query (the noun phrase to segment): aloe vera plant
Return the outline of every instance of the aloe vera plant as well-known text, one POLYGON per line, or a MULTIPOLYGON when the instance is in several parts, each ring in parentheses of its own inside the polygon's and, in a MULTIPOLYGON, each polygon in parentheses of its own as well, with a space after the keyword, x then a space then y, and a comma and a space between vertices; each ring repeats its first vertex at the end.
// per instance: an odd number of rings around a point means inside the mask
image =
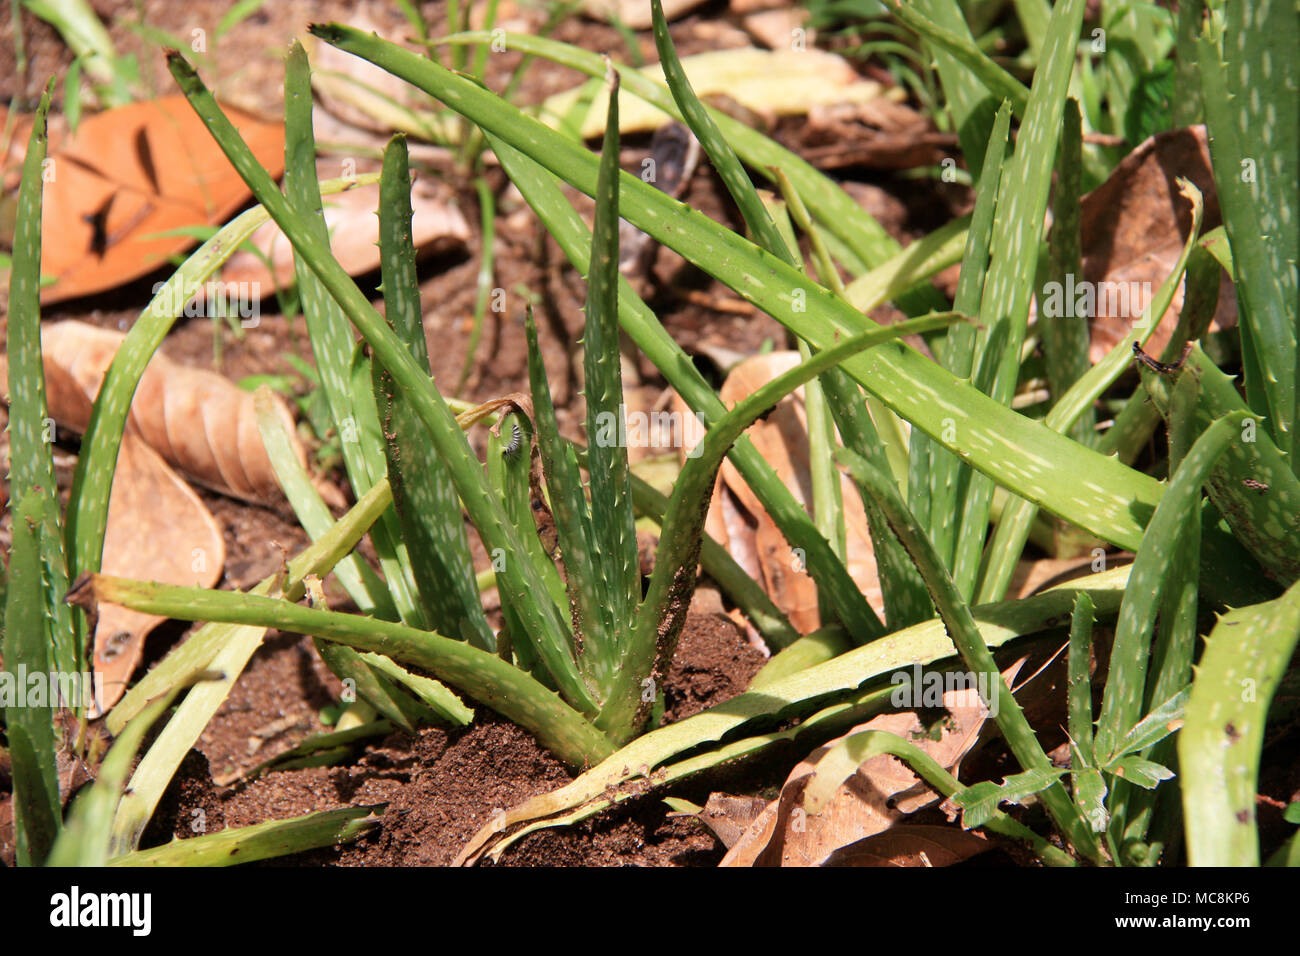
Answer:
MULTIPOLYGON (((886 709, 888 674, 902 666, 965 667, 998 687, 997 723, 1020 769, 1002 781, 959 782, 907 742, 876 732, 848 737, 833 755, 847 775, 868 754, 894 753, 963 809, 964 822, 1025 843, 1048 864, 1147 864, 1169 859, 1184 816, 1192 862, 1257 862, 1254 820, 1240 821, 1253 792, 1267 707, 1295 641, 1293 539, 1300 503, 1294 468, 1294 245, 1250 221, 1263 201, 1283 220, 1297 207, 1270 156, 1253 157, 1238 119, 1282 111, 1296 91, 1278 45, 1293 25, 1212 3, 1202 30, 1180 20, 1179 83, 1191 51, 1199 62, 1227 239, 1200 236, 1202 197, 1186 186, 1193 222, 1179 259, 1133 332, 1099 365, 1087 367, 1082 323, 1029 326, 1030 301, 1046 278, 1079 271, 1078 229, 1067 214, 1108 161, 1084 132, 1146 129, 1139 93, 1150 51, 1078 60, 1084 2, 1015 3, 1036 69, 1028 87, 984 53, 956 0, 925 0, 894 14, 932 58, 976 189, 973 215, 921 240, 905 253, 828 177, 695 97, 656 1, 654 30, 666 84, 547 38, 504 35, 507 46, 582 70, 610 93, 599 158, 578 143, 574 121, 551 130, 483 86, 486 32, 450 36, 452 67, 345 26, 314 26, 315 35, 416 85, 456 117, 466 155, 485 143, 588 285, 584 345, 588 447, 562 439, 531 316, 527 328, 531 404, 513 396, 475 407, 449 399, 429 375, 410 236, 409 169, 405 137, 389 142, 379 182, 383 317, 329 255, 315 174, 306 57, 291 51, 286 78, 287 172, 283 194, 258 165, 186 61, 174 55, 170 68, 218 144, 290 241, 325 407, 336 431, 358 507, 334 524, 267 417, 262 428, 290 503, 316 544, 251 595, 199 591, 96 576, 76 594, 208 625, 125 696, 108 721, 122 736, 102 785, 76 805, 67 828, 95 834, 77 858, 34 758, 25 829, 38 857, 127 864, 181 859, 180 848, 138 852, 138 837, 178 764, 270 626, 312 635, 324 660, 362 694, 355 725, 320 743, 334 747, 366 728, 472 719, 460 694, 512 718, 581 774, 569 785, 512 809, 472 839, 460 860, 498 854, 519 838, 787 741, 814 742, 886 709), (728 411, 616 268, 621 216, 784 324, 804 361, 728 411), (746 694, 674 725, 660 726, 663 686, 701 562, 779 652, 746 694), (728 455, 792 545, 805 550, 826 627, 802 637, 702 530, 709 492, 728 455), (618 170, 619 102, 631 93, 689 125, 746 221, 748 240, 618 170), (638 482, 621 439, 620 329, 649 357, 708 427, 666 500, 638 482), (1070 767, 1054 767, 993 663, 991 648, 1068 626, 1070 767), (1019 601, 1004 599, 1039 510, 1136 555, 1136 561, 1019 601), (810 516, 741 434, 756 417, 800 384, 807 387, 815 489, 810 516), (1242 292, 1245 399, 1198 346, 1176 361, 1207 325, 1226 245, 1242 292), (886 601, 882 622, 847 576, 837 463, 856 481, 867 513, 886 601), (1129 367, 1186 274, 1187 296, 1171 352, 1146 364, 1110 435, 1095 435, 1095 404, 1129 367), (1052 400, 1045 414, 1023 414, 1012 407, 1032 340, 1042 339, 1052 400), (491 628, 478 598, 464 517, 492 555, 504 626, 491 628), (361 614, 299 606, 308 578, 333 567, 361 614), (128 783, 124 768, 160 697, 189 690, 128 783), (1089 662, 1095 622, 1116 628, 1101 710, 1094 723, 1089 662), (1162 420, 1169 431, 1167 481, 1135 468, 1134 448, 1162 420), (643 598, 634 533, 636 514, 652 516, 662 532, 643 598), (1066 849, 1006 815, 1002 805, 1039 801, 1066 849), (1279 70, 1278 91, 1234 113, 1252 71, 1279 70), (1223 606, 1232 599, 1195 671, 1201 611, 1223 606), (963 268, 952 306, 926 280, 958 259, 963 268), (565 182, 596 200, 595 227, 588 229, 561 191, 565 182), (888 299, 914 318, 879 328, 862 311, 888 299), (1241 653, 1263 697, 1234 699, 1241 653), (482 463, 464 431, 495 417, 482 463), (379 571, 348 552, 369 531, 379 571), (1266 181, 1232 181, 1243 160, 1254 158, 1266 181), (937 362, 900 342, 907 333, 923 334, 937 362), (781 200, 760 196, 750 172, 774 182, 781 200), (799 256, 796 229, 813 249, 812 269, 799 256), (1190 774, 1177 801, 1165 781, 1190 774), (1049 201, 1057 228, 1042 242, 1049 201), (1238 733, 1219 740, 1225 713, 1238 733)), ((151 311, 104 383, 79 471, 66 535, 74 573, 97 571, 112 460, 135 380, 172 318, 151 311)), ((18 504, 11 584, 46 574, 50 502, 32 493, 18 504)), ((304 825, 305 841, 353 833, 372 822, 362 814, 304 825)), ((1124 37, 1162 19, 1144 8, 1104 14, 1124 37)), ((32 311, 10 348, 33 370, 32 311)), ((9 588, 7 618, 26 622, 41 610, 9 588)), ((43 749, 17 730, 14 761, 43 749)), ((188 850, 195 861, 218 857, 223 841, 188 850)), ((36 646, 13 641, 15 655, 39 656, 36 646)), ((24 421, 41 407, 29 388, 24 421)), ((230 837, 258 847, 261 831, 230 837)))

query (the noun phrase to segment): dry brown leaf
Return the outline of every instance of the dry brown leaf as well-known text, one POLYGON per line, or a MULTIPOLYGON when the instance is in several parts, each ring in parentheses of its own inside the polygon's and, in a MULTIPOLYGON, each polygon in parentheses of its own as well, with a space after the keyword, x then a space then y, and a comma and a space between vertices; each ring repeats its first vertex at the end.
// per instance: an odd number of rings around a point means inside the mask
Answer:
MULTIPOLYGON (((103 553, 102 571, 106 574, 192 587, 211 588, 219 580, 226 556, 220 527, 194 491, 136 434, 124 434, 114 475, 103 553)), ((124 692, 144 652, 145 636, 166 618, 107 604, 99 605, 94 640, 94 669, 102 678, 102 695, 89 715, 95 718, 112 707, 124 692)))
POLYGON ((770 49, 790 48, 797 38, 807 45, 813 45, 816 40, 816 31, 808 30, 805 25, 812 15, 807 9, 787 8, 765 10, 742 16, 742 25, 749 34, 770 49))
MULTIPOLYGON (((1098 309, 1092 321, 1090 360, 1094 364, 1129 333, 1147 302, 1173 269, 1191 226, 1190 203, 1177 191, 1176 178, 1188 178, 1206 198, 1202 231, 1213 229, 1222 222, 1204 127, 1198 126, 1164 132, 1143 142, 1118 164, 1104 184, 1082 198, 1080 220, 1084 280, 1101 289, 1100 283, 1129 284, 1121 288, 1132 291, 1126 315, 1111 315, 1112 296, 1098 296, 1098 309)), ((1182 307, 1181 286, 1145 350, 1158 355, 1168 341, 1182 307)), ((1215 323, 1222 328, 1236 324, 1235 295, 1224 276, 1215 323)))
POLYGON ((979 834, 953 826, 919 825, 908 824, 895 827, 837 850, 828 856, 823 866, 873 867, 941 867, 954 865, 991 848, 991 844, 979 834))
MULTIPOLYGON (((323 211, 334 256, 350 275, 361 275, 378 269, 380 262, 377 209, 378 185, 370 185, 349 190, 323 199, 323 211)), ((240 249, 229 258, 221 273, 223 283, 248 283, 268 294, 274 288, 284 288, 294 282, 294 256, 292 246, 274 222, 268 222, 257 230, 248 240, 269 259, 274 267, 274 275, 268 270, 262 258, 250 251, 240 249)), ((411 193, 413 212, 411 237, 416 250, 462 245, 469 237, 468 224, 450 196, 442 194, 429 182, 416 178, 411 193)), ((321 169, 321 176, 339 175, 336 164, 333 170, 321 169)))
POLYGON ((694 816, 711 829, 725 848, 729 848, 735 844, 759 815, 766 809, 769 802, 760 797, 736 796, 713 792, 700 812, 694 816))
MULTIPOLYGON (((652 26, 651 4, 646 0, 584 0, 583 9, 589 16, 610 22, 618 22, 634 30, 645 30, 652 26)), ((671 22, 703 3, 705 0, 663 0, 662 5, 665 19, 671 22)))
MULTIPOLYGON (((240 499, 264 503, 277 500, 282 496, 258 430, 252 395, 215 372, 178 365, 158 351, 147 366, 136 392, 127 424, 128 431, 137 434, 171 466, 201 485, 240 499)), ((56 421, 80 433, 88 422, 91 399, 97 394, 104 375, 125 335, 72 320, 43 326, 42 337, 50 414, 56 421)), ((275 404, 300 462, 306 464, 306 453, 296 441, 292 415, 277 396, 275 404)))
MULTIPOLYGON (((805 560, 793 550, 730 460, 723 462, 705 526, 758 581, 801 633, 809 633, 820 626, 815 583, 807 572, 805 560)), ((793 494, 807 509, 812 496, 806 420, 803 405, 803 390, 799 388, 745 433, 793 494)), ((877 613, 883 613, 883 600, 866 517, 857 489, 846 476, 841 476, 848 549, 847 560, 848 572, 877 613)), ((758 388, 799 363, 799 353, 785 351, 750 357, 732 368, 719 393, 725 404, 732 406, 758 388)), ((692 425, 694 419, 684 401, 674 395, 674 411, 687 425, 682 446, 683 458, 703 436, 703 429, 692 425)))
MULTIPOLYGON (((126 105, 85 118, 61 143, 52 144, 43 202, 42 272, 57 279, 41 291, 42 303, 56 302, 109 289, 166 265, 169 257, 193 245, 191 237, 160 235, 179 228, 220 223, 246 201, 250 192, 205 129, 183 95, 126 105)), ((283 169, 283 128, 226 106, 225 111, 261 163, 275 176, 283 169)))
MULTIPOLYGON (((884 713, 817 749, 791 771, 779 797, 768 806, 729 849, 722 866, 825 866, 837 852, 895 827, 906 816, 937 801, 939 796, 914 774, 905 763, 887 754, 870 758, 838 786, 828 803, 814 812, 805 806, 806 789, 822 769, 819 762, 842 740, 865 731, 885 731, 908 739, 955 775, 962 759, 976 745, 990 712, 974 691, 947 690, 941 699, 949 717, 941 725, 938 739, 931 738, 915 712, 884 713)), ((1003 679, 1010 683, 1023 665, 1023 659, 1003 672, 1003 679)))

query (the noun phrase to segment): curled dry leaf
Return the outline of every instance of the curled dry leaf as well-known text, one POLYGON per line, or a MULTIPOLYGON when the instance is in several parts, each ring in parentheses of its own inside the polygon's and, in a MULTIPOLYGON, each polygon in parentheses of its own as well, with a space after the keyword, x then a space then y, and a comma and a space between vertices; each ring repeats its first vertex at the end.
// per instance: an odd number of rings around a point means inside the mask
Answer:
MULTIPOLYGON (((183 96, 171 96, 112 109, 84 119, 73 133, 51 147, 44 189, 42 240, 42 271, 57 280, 42 290, 42 303, 56 302, 113 288, 166 265, 169 257, 194 244, 191 236, 161 235, 173 230, 220 223, 247 201, 250 193, 183 96)), ((243 111, 222 107, 262 164, 275 176, 283 169, 283 130, 279 123, 266 123, 243 111)))
MULTIPOLYGON (((723 461, 705 527, 757 579, 800 633, 809 633, 820 626, 816 586, 798 556, 730 461, 723 461)), ((800 502, 810 509, 811 483, 807 429, 802 388, 778 404, 771 413, 745 432, 756 448, 800 502)), ((877 612, 883 614, 883 601, 866 517, 858 491, 847 477, 840 475, 848 546, 847 564, 850 575, 877 612)), ((776 352, 750 358, 733 367, 719 393, 728 407, 800 362, 798 352, 776 352)), ((683 456, 702 439, 704 431, 680 397, 673 396, 677 420, 684 421, 682 449, 683 456)))
MULTIPOLYGON (((1092 319, 1090 361, 1095 364, 1117 343, 1133 331, 1133 324, 1176 263, 1191 224, 1190 208, 1176 187, 1177 177, 1189 179, 1206 199, 1202 228, 1206 232, 1222 223, 1204 126, 1196 126, 1165 132, 1147 139, 1117 165, 1105 183, 1081 199, 1080 225, 1083 278, 1098 293, 1092 319)), ((1169 340, 1183 303, 1181 287, 1145 349, 1157 356, 1169 340)), ((1226 276, 1222 279, 1215 325, 1228 328, 1236 323, 1236 297, 1226 276)), ((1071 290, 1063 289, 1067 301, 1071 290)))
MULTIPOLYGON (((350 275, 361 275, 379 269, 380 261, 377 209, 378 185, 360 186, 324 199, 322 207, 334 256, 350 275)), ((267 222, 248 239, 272 264, 274 272, 269 271, 263 259, 250 251, 241 249, 232 255, 222 270, 223 283, 247 283, 267 295, 275 288, 284 288, 294 282, 294 256, 292 246, 274 222, 267 222)), ((416 178, 412 191, 412 240, 417 249, 435 248, 439 249, 462 245, 469 237, 469 226, 450 195, 439 192, 430 182, 416 178)), ((336 164, 322 164, 321 177, 336 176, 341 172, 336 164)))
MULTIPOLYGON (((940 698, 948 714, 935 740, 914 711, 882 714, 817 749, 791 771, 781 793, 748 826, 744 835, 731 845, 721 866, 781 866, 874 865, 871 860, 882 855, 895 861, 917 846, 903 835, 894 842, 867 848, 856 861, 853 855, 836 857, 867 839, 888 832, 911 829, 900 825, 908 815, 940 799, 903 761, 889 755, 875 755, 844 775, 843 743, 854 735, 869 731, 884 731, 908 739, 955 775, 961 761, 977 743, 990 712, 974 689, 948 688, 940 698), (816 790, 832 793, 825 805, 810 805, 808 788, 816 782, 816 790)), ((957 859, 974 845, 955 837, 950 848, 957 859)), ((1004 680, 1011 682, 1024 662, 1019 660, 1002 674, 1004 680)), ((731 805, 716 803, 719 811, 731 805)))
MULTIPOLYGON (((216 372, 177 365, 160 352, 153 356, 138 386, 126 428, 158 452, 166 463, 201 485, 237 498, 262 504, 280 499, 281 493, 257 427, 253 396, 216 372)), ((41 330, 50 414, 58 423, 82 432, 88 422, 91 403, 125 335, 71 320, 46 326, 41 330)), ((287 433, 294 435, 293 418, 283 402, 275 399, 287 433)), ((305 451, 295 441, 295 454, 305 464, 305 451)))

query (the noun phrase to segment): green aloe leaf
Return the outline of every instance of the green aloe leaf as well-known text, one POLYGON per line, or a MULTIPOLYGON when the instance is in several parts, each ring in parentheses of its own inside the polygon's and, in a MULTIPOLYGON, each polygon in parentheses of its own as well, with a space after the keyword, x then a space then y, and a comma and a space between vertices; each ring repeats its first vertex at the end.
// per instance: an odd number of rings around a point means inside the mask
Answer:
MULTIPOLYGON (((1066 0, 1054 8, 1016 145, 1002 179, 1012 187, 1000 192, 990 247, 990 265, 978 314, 989 329, 978 337, 976 350, 981 362, 973 370, 973 384, 999 404, 1009 405, 1019 377, 1020 355, 1024 344, 1037 261, 1036 255, 1051 184, 1051 173, 1060 135, 1067 90, 1085 4, 1080 0, 1066 0)), ((952 573, 961 594, 968 600, 974 595, 987 531, 995 475, 983 468, 984 476, 973 476, 967 488, 952 573)), ((957 420, 957 431, 968 426, 957 420)))
MULTIPOLYGON (((43 864, 61 828, 61 804, 54 756, 58 749, 54 724, 55 707, 47 705, 6 706, 3 714, 11 759, 16 860, 19 866, 43 864)), ((46 524, 47 501, 36 495, 15 502, 12 509, 13 529, 2 647, 6 670, 3 677, 7 697, 17 692, 17 681, 26 682, 26 674, 49 674, 48 625, 42 599, 46 589, 41 562, 42 526, 46 524)))
POLYGON ((614 750, 609 740, 555 694, 524 672, 492 654, 462 642, 394 622, 304 607, 279 598, 169 586, 97 575, 92 581, 96 599, 183 620, 202 620, 278 628, 343 643, 362 651, 370 651, 425 669, 524 727, 561 759, 575 767, 598 762, 614 750))
POLYGON ((362 806, 312 813, 297 817, 224 830, 122 855, 107 861, 106 865, 116 867, 234 866, 350 842, 379 824, 375 806, 362 806))
MULTIPOLYGON (((1011 115, 1009 104, 1004 101, 994 117, 982 165, 984 171, 977 184, 975 205, 964 249, 954 308, 964 314, 977 315, 987 275, 994 218, 1002 182, 1002 173, 1009 137, 1011 115)), ((913 485, 917 490, 915 496, 909 491, 909 499, 928 499, 930 511, 930 537, 946 567, 956 569, 957 540, 961 522, 958 517, 965 506, 972 470, 951 451, 930 440, 917 430, 915 439, 917 446, 916 467, 928 466, 928 495, 922 489, 920 475, 913 485)), ((960 379, 969 379, 976 364, 976 333, 972 326, 955 326, 949 333, 944 349, 945 367, 960 379)), ((957 421, 953 417, 942 424, 955 432, 957 421)), ((974 564, 969 556, 964 559, 967 568, 974 564)))
POLYGON ((1285 458, 1260 420, 1248 411, 1231 378, 1219 370, 1198 346, 1194 346, 1181 370, 1172 375, 1149 373, 1142 378, 1153 403, 1165 416, 1171 415, 1173 396, 1182 377, 1193 376, 1200 381, 1192 433, 1203 432, 1211 422, 1233 411, 1244 414, 1239 440, 1230 444, 1212 472, 1207 487, 1212 501, 1228 522, 1235 535, 1274 580, 1286 587, 1300 576, 1300 554, 1293 545, 1300 530, 1300 481, 1291 471, 1285 458))
POLYGON ((1106 690, 1096 735, 1096 753, 1103 764, 1120 755, 1122 736, 1139 720, 1143 701, 1151 639, 1160 602, 1169 577, 1165 570, 1179 559, 1179 544, 1191 510, 1199 507, 1201 488, 1218 458, 1238 435, 1246 413, 1234 412, 1220 418, 1202 434, 1188 454, 1167 489, 1133 565, 1129 589, 1117 626, 1106 690))
MULTIPOLYGON (((10 398, 10 484, 13 538, 0 644, 7 672, 2 675, 11 693, 24 672, 40 675, 52 673, 80 675, 83 655, 70 607, 59 606, 69 584, 52 453, 53 420, 49 419, 41 347, 39 293, 42 191, 50 91, 46 90, 34 117, 19 192, 10 287, 7 342, 10 398)), ((41 864, 49 853, 61 824, 61 809, 54 757, 57 747, 54 719, 57 701, 41 706, 5 706, 5 719, 12 757, 14 784, 14 822, 17 860, 20 865, 41 864)))
POLYGON ((1267 416, 1269 432, 1294 471, 1300 471, 1300 460, 1295 453, 1297 330, 1300 313, 1300 274, 1297 265, 1300 229, 1300 158, 1295 147, 1300 121, 1300 71, 1293 53, 1300 43, 1300 16, 1292 3, 1214 3, 1203 21, 1197 43, 1205 110, 1216 182, 1236 268, 1247 395, 1253 409, 1267 416))
POLYGON ((896 0, 890 5, 891 13, 929 43, 956 61, 984 85, 996 100, 1008 100, 1017 116, 1025 115, 1031 92, 1019 81, 979 49, 970 38, 968 27, 962 34, 949 29, 930 19, 906 3, 896 0))
MULTIPOLYGON (((386 475, 376 409, 368 386, 364 392, 355 387, 353 366, 354 338, 343 311, 300 255, 295 254, 295 270, 304 316, 320 383, 353 491, 361 496, 386 475)), ((328 246, 328 236, 317 177, 309 67, 305 50, 295 42, 286 63, 285 90, 285 196, 317 241, 328 246)), ((402 536, 395 512, 388 512, 370 532, 393 602, 403 620, 417 625, 427 623, 408 561, 402 560, 402 536)))
POLYGON ((1257 779, 1268 707, 1300 638, 1300 586, 1298 582, 1276 601, 1234 609, 1221 616, 1208 639, 1191 693, 1178 743, 1189 862, 1194 866, 1255 866, 1260 860, 1255 815, 1257 779))
POLYGON ((597 644, 608 645, 606 612, 598 605, 602 589, 599 585, 595 538, 575 450, 561 439, 540 348, 531 306, 527 311, 525 328, 528 344, 530 384, 533 398, 537 438, 550 496, 558 543, 564 559, 574 638, 585 642, 588 636, 597 644))
MULTIPOLYGON (((1067 288, 1068 277, 1083 276, 1080 231, 1080 207, 1082 164, 1082 135, 1081 118, 1077 101, 1071 98, 1067 103, 1060 147, 1058 151, 1056 183, 1052 202, 1053 222, 1049 247, 1048 280, 1067 288)), ((1068 309, 1062 315, 1044 316, 1040 305, 1039 323, 1045 352, 1049 386, 1054 400, 1063 397, 1069 388, 1087 372, 1090 335, 1087 316, 1068 309)), ((1074 422, 1068 432, 1076 441, 1088 445, 1095 444, 1094 418, 1090 405, 1074 422)), ((1049 301, 1049 296, 1040 294, 1039 302, 1049 301)), ((1194 238, 1198 230, 1194 228, 1191 233, 1194 238)))
MULTIPOLYGON (((430 622, 439 631, 466 640, 483 650, 495 650, 495 638, 483 612, 473 577, 473 564, 459 501, 453 486, 409 399, 398 389, 382 363, 374 363, 374 389, 382 420, 382 441, 398 519, 411 571, 430 622)), ((405 138, 395 136, 385 150, 379 204, 381 268, 387 320, 419 368, 429 367, 411 230, 410 176, 405 138)))
MULTIPOLYGON (((591 494, 590 513, 598 587, 594 601, 605 622, 605 642, 587 642, 581 660, 585 672, 614 699, 629 685, 638 690, 642 674, 624 666, 634 635, 634 616, 642 595, 625 430, 618 310, 619 208, 618 172, 619 168, 618 73, 611 68, 608 75, 609 107, 600 163, 583 336, 588 445, 588 470, 591 494)), ((612 729, 603 712, 596 720, 597 727, 612 729)))
MULTIPOLYGON (((986 164, 985 152, 999 100, 989 93, 984 83, 959 60, 940 45, 931 43, 929 46, 943 90, 947 108, 951 115, 953 129, 957 131, 960 146, 973 181, 979 182, 986 164)), ((963 39, 973 39, 958 0, 917 0, 912 5, 933 23, 948 24, 963 39)))
MULTIPOLYGON (((742 437, 731 450, 731 459, 791 545, 804 551, 806 564, 848 631, 861 643, 884 633, 883 627, 843 565, 814 526, 805 509, 747 438, 742 437)), ((677 345, 625 279, 619 278, 620 323, 631 339, 648 356, 704 423, 715 421, 727 410, 684 351, 677 345)), ((583 272, 589 264, 591 234, 560 189, 554 178, 537 164, 490 133, 487 138, 507 172, 576 269, 583 272)), ((539 439, 544 436, 539 422, 539 439)))

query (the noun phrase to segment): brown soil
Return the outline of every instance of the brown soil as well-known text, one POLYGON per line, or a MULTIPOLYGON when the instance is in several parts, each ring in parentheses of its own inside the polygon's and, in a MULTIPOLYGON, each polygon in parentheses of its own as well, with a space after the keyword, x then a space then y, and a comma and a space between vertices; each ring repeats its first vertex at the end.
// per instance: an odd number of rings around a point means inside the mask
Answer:
MULTIPOLYGON (((247 770, 311 732, 320 732, 317 710, 334 699, 338 681, 321 665, 308 640, 281 635, 266 640, 178 773, 153 820, 144 844, 338 807, 386 804, 380 828, 354 845, 278 860, 275 865, 443 865, 451 862, 469 837, 497 812, 568 783, 574 775, 517 726, 482 708, 471 727, 453 731, 429 727, 414 734, 398 733, 365 747, 355 760, 338 766, 268 772, 253 780, 220 787, 213 782, 247 770), (284 732, 264 742, 267 727, 284 732)), ((563 830, 545 831, 523 841, 502 862, 519 865, 710 865, 722 857, 707 830, 693 821, 667 818, 663 802, 651 796, 586 824, 563 830)), ((742 691, 764 660, 727 618, 692 613, 666 689, 669 718, 680 719, 742 691)))

